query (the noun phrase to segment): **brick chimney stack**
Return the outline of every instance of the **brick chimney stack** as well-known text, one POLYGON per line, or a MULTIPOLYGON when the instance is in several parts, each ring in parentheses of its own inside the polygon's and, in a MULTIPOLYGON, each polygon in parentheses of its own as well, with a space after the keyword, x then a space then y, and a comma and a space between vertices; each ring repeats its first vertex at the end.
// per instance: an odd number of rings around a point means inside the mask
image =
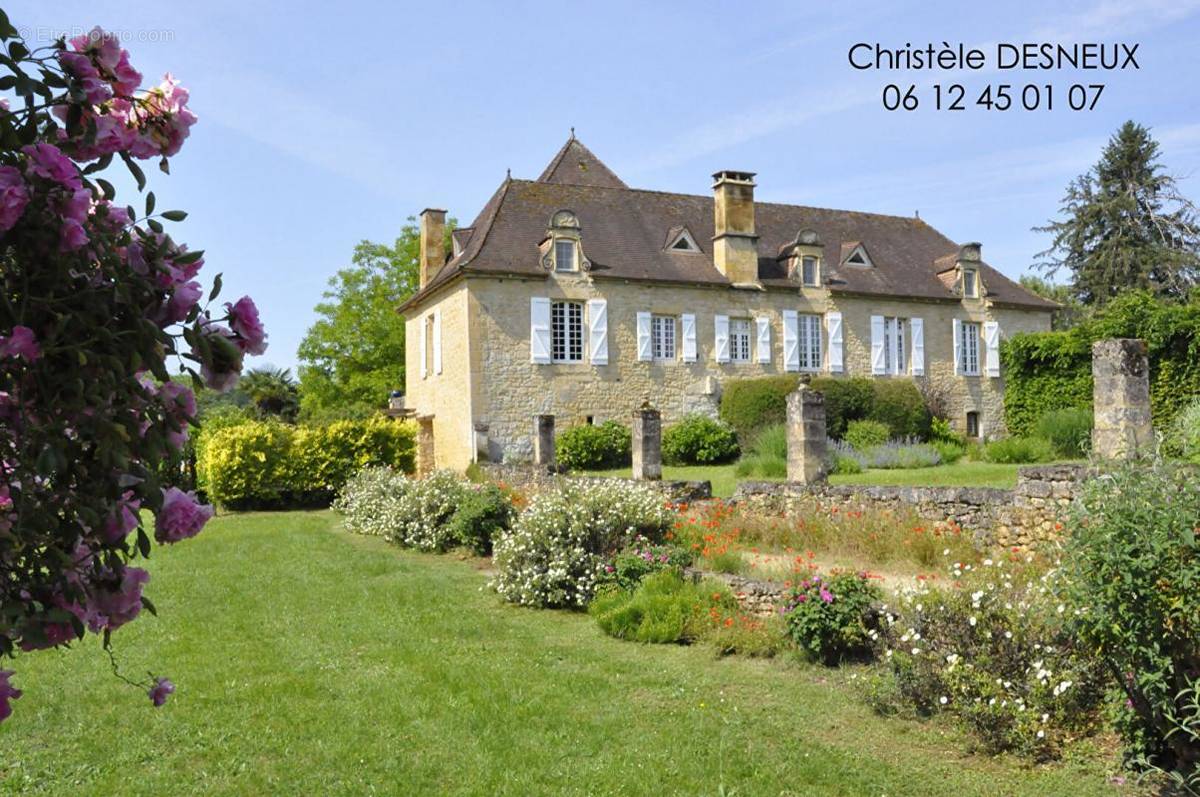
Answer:
POLYGON ((726 170, 713 174, 713 180, 715 221, 714 230, 714 263, 718 270, 734 284, 758 284, 758 257, 757 246, 758 238, 755 229, 754 188, 754 173, 726 170))
POLYGON ((423 289, 444 264, 446 259, 444 245, 446 210, 427 208, 420 213, 420 251, 419 262, 420 288, 423 289))

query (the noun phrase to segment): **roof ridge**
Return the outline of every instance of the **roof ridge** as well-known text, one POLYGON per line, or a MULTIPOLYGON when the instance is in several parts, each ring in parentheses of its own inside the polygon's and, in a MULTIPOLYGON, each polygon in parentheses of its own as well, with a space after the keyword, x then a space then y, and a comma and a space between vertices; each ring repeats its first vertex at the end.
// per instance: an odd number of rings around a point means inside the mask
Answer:
MULTIPOLYGON (((755 200, 755 206, 771 206, 785 208, 811 210, 851 214, 904 221, 935 229, 929 226, 923 218, 857 210, 810 205, 793 204, 778 202, 770 202, 755 200)), ((645 194, 706 199, 711 200, 712 195, 668 191, 627 186, 606 186, 557 183, 569 187, 596 190, 631 191, 645 194)), ((512 181, 534 185, 546 183, 540 179, 512 178, 512 181)), ((959 244, 946 237, 957 246, 959 244)))
POLYGON ((573 128, 570 137, 539 176, 535 182, 541 183, 573 185, 585 187, 615 187, 628 188, 627 184, 605 163, 581 141, 576 137, 573 128), (566 157, 573 149, 580 155, 583 160, 590 160, 597 169, 599 175, 616 183, 616 186, 605 186, 590 182, 579 183, 569 179, 555 179, 559 169, 566 157))

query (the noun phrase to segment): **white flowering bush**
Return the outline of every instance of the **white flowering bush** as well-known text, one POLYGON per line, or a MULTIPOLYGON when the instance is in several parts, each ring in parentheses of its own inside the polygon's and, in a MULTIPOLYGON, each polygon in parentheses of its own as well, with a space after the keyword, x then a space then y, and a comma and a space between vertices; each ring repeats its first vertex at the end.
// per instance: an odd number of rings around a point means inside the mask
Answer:
POLYGON ((652 541, 659 541, 673 519, 664 506, 661 496, 651 488, 619 481, 565 481, 555 490, 539 494, 514 523, 511 530, 501 535, 494 545, 494 562, 499 574, 492 584, 505 599, 519 604, 546 607, 583 607, 592 599, 598 579, 603 575, 607 557, 622 549, 640 534, 652 541))
POLYGON ((355 533, 381 536, 396 543, 426 551, 443 551, 459 543, 451 521, 468 487, 460 477, 450 471, 438 471, 423 479, 411 479, 386 467, 372 467, 363 470, 348 482, 334 503, 334 509, 343 515, 345 528, 355 533))
POLYGON ((1073 613, 1055 598, 1059 573, 1054 569, 1038 577, 1006 563, 985 559, 982 566, 955 565, 956 589, 935 589, 925 586, 900 592, 892 605, 884 607, 884 620, 878 641, 888 674, 874 684, 870 699, 875 708, 888 713, 903 708, 924 716, 944 711, 962 720, 988 753, 1013 752, 1039 760, 1056 758, 1065 740, 1092 732, 1101 722, 1108 676, 1102 664, 1077 643, 1070 624, 1073 613))

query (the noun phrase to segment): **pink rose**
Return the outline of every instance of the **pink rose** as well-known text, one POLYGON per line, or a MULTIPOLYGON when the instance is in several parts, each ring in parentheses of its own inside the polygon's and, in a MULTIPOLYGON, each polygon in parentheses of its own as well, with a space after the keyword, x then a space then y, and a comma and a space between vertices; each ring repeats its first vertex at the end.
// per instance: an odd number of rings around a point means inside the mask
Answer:
POLYGON ((98 590, 92 594, 86 614, 88 624, 94 632, 103 629, 114 630, 137 617, 142 607, 141 598, 144 585, 149 581, 150 575, 146 570, 135 567, 125 567, 117 591, 105 590, 98 590))
POLYGON ((160 86, 150 90, 146 98, 146 106, 141 109, 139 121, 139 136, 130 149, 130 155, 140 159, 162 156, 169 157, 177 153, 190 132, 190 128, 197 120, 197 116, 185 107, 190 95, 168 72, 160 86))
POLYGON ((0 357, 22 357, 28 362, 33 362, 39 358, 41 353, 35 334, 28 326, 15 326, 8 337, 0 336, 0 357))
POLYGON ((60 231, 60 251, 67 252, 77 250, 89 242, 88 234, 81 223, 73 219, 64 219, 60 231))
POLYGON ((56 146, 45 142, 24 146, 21 151, 28 157, 27 168, 30 173, 53 181, 68 189, 75 191, 83 187, 78 169, 75 164, 62 153, 56 146))
POLYGON ((163 491, 163 505, 156 518, 156 539, 161 542, 174 543, 195 536, 213 515, 213 508, 209 505, 199 504, 193 492, 187 492, 171 487, 163 491))
POLYGON ((132 491, 126 491, 116 507, 106 520, 103 531, 105 540, 110 543, 115 543, 125 538, 138 524, 138 512, 141 504, 140 500, 135 498, 132 491))
POLYGON ((58 59, 65 73, 72 78, 83 92, 87 103, 91 105, 101 105, 112 96, 111 86, 105 81, 89 57, 82 53, 66 51, 60 51, 58 55, 58 59))
POLYGON ((21 697, 23 693, 11 685, 10 679, 14 671, 0 670, 0 721, 2 721, 10 716, 12 712, 10 702, 21 697))
POLYGON ((30 639, 23 635, 20 644, 21 650, 27 652, 52 648, 69 642, 77 638, 74 628, 70 623, 64 622, 42 624, 36 639, 30 639))
MULTIPOLYGON (((243 365, 244 353, 234 341, 233 333, 227 328, 211 322, 206 322, 203 327, 203 333, 208 343, 208 358, 201 362, 201 374, 208 387, 219 392, 226 392, 236 384, 243 365)), ((197 352, 193 351, 193 356, 198 356, 197 352)))
POLYGON ((226 308, 229 314, 229 322, 232 329, 239 337, 236 343, 242 351, 249 354, 260 355, 264 353, 267 347, 266 340, 267 336, 260 319, 258 310, 252 299, 248 296, 244 296, 234 304, 226 303, 226 308))
POLYGON ((167 302, 156 317, 161 326, 166 326, 183 321, 202 296, 203 291, 199 282, 191 281, 176 286, 167 302))
POLYGON ((148 694, 155 707, 160 707, 166 702, 169 695, 173 694, 175 690, 175 685, 168 679, 164 677, 158 677, 150 688, 148 694))
POLYGON ((130 96, 141 86, 142 74, 131 66, 128 59, 129 55, 127 51, 122 50, 120 58, 113 70, 113 84, 115 92, 120 96, 130 96))
POLYGON ((167 434, 168 443, 177 451, 181 451, 188 440, 189 434, 189 422, 196 417, 197 411, 195 396, 189 388, 173 381, 165 382, 159 392, 159 396, 162 401, 170 422, 175 425, 178 429, 168 429, 167 434))
POLYGON ((0 233, 5 232, 12 228, 21 217, 29 201, 28 189, 19 170, 11 166, 0 166, 0 233))
POLYGON ((96 64, 100 67, 110 71, 115 69, 124 52, 116 35, 106 32, 97 25, 89 32, 75 37, 69 40, 70 45, 76 52, 86 54, 95 60, 96 64))

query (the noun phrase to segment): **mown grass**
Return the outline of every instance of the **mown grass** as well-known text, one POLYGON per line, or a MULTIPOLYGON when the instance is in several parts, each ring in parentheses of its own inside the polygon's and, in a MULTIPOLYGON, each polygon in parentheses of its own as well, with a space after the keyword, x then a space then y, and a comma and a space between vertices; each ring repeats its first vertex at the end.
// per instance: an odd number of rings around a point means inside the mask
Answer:
POLYGON ((826 670, 790 662, 715 658, 708 649, 634 644, 607 638, 585 614, 522 609, 503 604, 489 589, 476 561, 416 554, 342 532, 330 512, 237 515, 216 519, 200 538, 154 554, 149 591, 161 617, 146 617, 114 635, 121 666, 132 676, 151 668, 176 680, 179 690, 161 710, 113 677, 95 639, 70 651, 28 655, 7 664, 24 694, 0 729, 0 794, 254 794, 703 795, 734 790, 740 795, 1095 795, 1115 793, 1104 777, 1107 762, 1081 753, 1068 765, 1030 768, 1012 760, 967 756, 964 738, 949 725, 878 718, 855 697, 848 681, 854 670, 826 670))
MULTIPOLYGON (((832 475, 829 480, 831 484, 988 487, 1011 488, 1015 486, 1020 465, 1000 464, 981 462, 961 461, 955 464, 908 470, 870 470, 851 475, 832 475)), ((670 480, 711 480, 714 497, 730 497, 741 480, 761 480, 758 476, 751 479, 738 478, 735 472, 736 464, 703 466, 663 466, 663 478, 670 480)), ((588 473, 590 475, 630 477, 632 472, 629 467, 588 473)))

